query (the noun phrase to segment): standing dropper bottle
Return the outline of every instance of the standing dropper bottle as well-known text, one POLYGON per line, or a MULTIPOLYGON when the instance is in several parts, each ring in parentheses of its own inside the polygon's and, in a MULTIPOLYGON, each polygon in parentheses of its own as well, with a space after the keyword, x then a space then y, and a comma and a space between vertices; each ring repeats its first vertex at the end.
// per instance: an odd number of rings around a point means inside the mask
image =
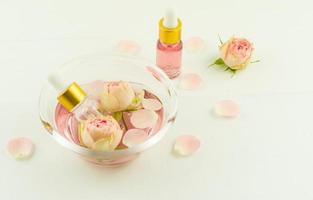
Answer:
POLYGON ((65 107, 68 111, 72 112, 77 120, 79 121, 83 121, 89 118, 94 117, 99 117, 103 115, 98 111, 98 102, 88 96, 78 84, 74 82, 70 84, 67 84, 58 73, 53 73, 49 75, 48 80, 51 86, 55 89, 58 94, 57 98, 60 104, 65 107))
POLYGON ((165 17, 160 20, 159 25, 159 39, 157 43, 157 47, 156 60, 157 66, 159 67, 172 79, 176 77, 180 74, 181 70, 182 51, 181 30, 182 25, 181 20, 177 18, 175 12, 172 10, 168 10, 165 15, 165 17))

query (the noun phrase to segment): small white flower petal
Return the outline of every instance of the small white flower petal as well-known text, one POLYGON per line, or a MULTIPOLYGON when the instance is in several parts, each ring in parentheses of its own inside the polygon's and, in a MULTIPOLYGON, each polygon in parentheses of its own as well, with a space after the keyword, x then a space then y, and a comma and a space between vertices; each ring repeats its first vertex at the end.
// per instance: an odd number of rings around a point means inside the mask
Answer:
POLYGON ((174 147, 174 151, 179 155, 183 156, 187 156, 191 155, 198 150, 201 144, 200 140, 195 137, 196 136, 188 135, 180 135, 176 140, 174 147))
POLYGON ((192 53, 196 53, 199 52, 204 49, 205 45, 205 43, 203 39, 199 37, 192 37, 188 39, 187 40, 185 43, 185 48, 188 52, 192 53))
POLYGON ((178 86, 180 89, 187 90, 193 90, 199 88, 203 82, 203 81, 200 75, 193 73, 186 73, 188 74, 183 74, 180 81, 178 86))
POLYGON ((237 117, 239 115, 240 111, 239 105, 235 102, 231 100, 223 100, 219 102, 214 106, 214 111, 218 116, 227 117, 237 117))
POLYGON ((145 141, 149 136, 148 132, 144 130, 140 129, 129 129, 125 134, 123 138, 123 144, 127 146, 128 147, 132 147, 145 141))
POLYGON ((132 124, 134 127, 143 129, 144 128, 153 127, 156 123, 158 119, 158 115, 153 111, 145 109, 141 109, 143 110, 140 110, 132 112, 132 114, 130 120, 132 124))
POLYGON ((19 160, 26 159, 31 157, 34 151, 34 147, 35 148, 33 143, 30 139, 22 137, 20 138, 16 138, 9 141, 7 145, 7 150, 10 155, 14 158, 19 160))
POLYGON ((140 46, 137 42, 129 40, 121 40, 121 42, 120 40, 116 46, 115 45, 115 50, 119 53, 125 55, 137 55, 140 51, 140 46))
POLYGON ((143 109, 144 108, 148 110, 151 110, 156 111, 161 109, 162 107, 162 105, 160 101, 156 99, 143 99, 142 102, 143 109))

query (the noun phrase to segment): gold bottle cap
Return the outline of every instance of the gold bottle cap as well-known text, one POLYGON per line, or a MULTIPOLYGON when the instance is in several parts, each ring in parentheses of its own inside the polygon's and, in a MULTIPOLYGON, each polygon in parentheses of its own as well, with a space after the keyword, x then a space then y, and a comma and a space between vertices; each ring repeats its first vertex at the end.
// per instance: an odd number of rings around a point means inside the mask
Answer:
POLYGON ((73 111, 71 110, 75 107, 87 97, 87 95, 78 84, 74 82, 69 86, 67 88, 61 95, 59 95, 57 99, 58 99, 59 103, 65 107, 68 111, 73 111))
POLYGON ((162 43, 169 44, 173 44, 178 43, 181 39, 181 31, 182 23, 180 19, 176 19, 178 20, 178 25, 174 28, 168 28, 164 26, 164 18, 162 18, 159 22, 159 38, 162 43))

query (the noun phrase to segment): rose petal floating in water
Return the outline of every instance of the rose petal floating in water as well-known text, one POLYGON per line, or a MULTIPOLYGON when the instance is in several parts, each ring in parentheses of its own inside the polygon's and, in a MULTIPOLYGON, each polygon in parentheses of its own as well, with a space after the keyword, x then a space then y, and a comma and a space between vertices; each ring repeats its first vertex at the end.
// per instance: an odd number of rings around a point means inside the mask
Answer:
POLYGON ((129 129, 135 128, 132 124, 130 118, 131 120, 132 113, 130 112, 123 112, 123 121, 125 125, 126 128, 129 129))
POLYGON ((174 151, 179 155, 184 156, 188 156, 192 154, 198 150, 200 146, 200 142, 195 136, 189 135, 180 135, 176 140, 174 147, 174 151))
POLYGON ((158 115, 153 111, 145 109, 141 109, 143 110, 139 110, 132 112, 132 114, 130 120, 133 126, 137 128, 142 128, 153 127, 156 123, 158 119, 158 115))
POLYGON ((199 52, 204 49, 205 45, 205 43, 203 39, 199 37, 192 37, 188 39, 185 43, 185 48, 188 52, 193 53, 199 52))
POLYGON ((185 90, 193 90, 199 88, 203 82, 203 81, 200 75, 193 73, 186 73, 188 74, 183 74, 179 83, 179 88, 185 90))
POLYGON ((9 141, 7 145, 7 150, 8 152, 13 158, 21 160, 22 159, 26 159, 31 157, 34 151, 34 145, 33 143, 30 139, 21 137, 22 138, 16 138, 9 141))
POLYGON ((162 105, 160 101, 156 99, 144 99, 143 98, 142 103, 143 108, 150 110, 156 111, 161 109, 162 107, 162 105))
POLYGON ((116 51, 122 54, 127 55, 135 55, 139 53, 140 49, 139 43, 138 45, 135 41, 127 40, 122 40, 120 41, 119 41, 115 48, 116 51))
POLYGON ((127 146, 128 147, 132 147, 145 141, 149 136, 148 132, 144 130, 140 129, 129 129, 125 134, 123 140, 123 144, 127 146))
POLYGON ((240 111, 239 105, 235 102, 231 100, 223 100, 219 102, 214 106, 214 111, 218 116, 227 117, 235 117, 239 115, 240 111))

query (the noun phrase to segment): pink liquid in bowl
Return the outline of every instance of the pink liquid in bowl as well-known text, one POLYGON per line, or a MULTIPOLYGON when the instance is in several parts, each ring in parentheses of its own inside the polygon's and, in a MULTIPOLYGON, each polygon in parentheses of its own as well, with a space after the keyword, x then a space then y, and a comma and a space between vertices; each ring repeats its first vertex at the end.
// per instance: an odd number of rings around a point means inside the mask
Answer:
MULTIPOLYGON (((57 104, 55 111, 55 120, 57 129, 59 134, 69 141, 78 145, 83 146, 79 139, 79 123, 73 116, 73 114, 68 111, 61 105, 57 104)), ((104 166, 108 166, 112 167, 119 166, 133 160, 138 157, 139 154, 130 155, 116 158, 108 159, 104 159, 91 157, 87 157, 83 156, 84 159, 94 164, 104 166)), ((103 87, 100 87, 105 83, 102 81, 95 81, 82 86, 87 93, 94 98, 98 99, 100 94, 103 87)), ((161 129, 163 122, 164 114, 164 110, 162 107, 159 111, 155 111, 158 116, 158 119, 156 123, 153 127, 143 129, 149 133, 149 137, 157 133, 161 129)), ((130 118, 132 111, 124 111, 122 117, 123 115, 123 120, 120 120, 120 125, 124 133, 129 129, 136 128, 130 123, 130 118)), ((131 83, 132 87, 139 89, 143 89, 145 92, 144 98, 151 99, 155 99, 161 102, 157 96, 153 93, 144 89, 145 87, 141 84, 135 83, 131 83)), ((116 150, 129 148, 123 144, 122 139, 116 150)))

